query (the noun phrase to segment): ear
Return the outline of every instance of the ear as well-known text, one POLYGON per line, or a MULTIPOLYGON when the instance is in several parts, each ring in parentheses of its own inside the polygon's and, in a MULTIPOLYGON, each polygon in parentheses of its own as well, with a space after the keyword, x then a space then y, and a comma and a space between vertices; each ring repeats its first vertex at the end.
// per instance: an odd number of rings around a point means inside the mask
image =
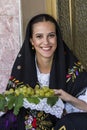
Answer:
POLYGON ((33 41, 31 37, 30 40, 30 41, 33 46, 33 41))

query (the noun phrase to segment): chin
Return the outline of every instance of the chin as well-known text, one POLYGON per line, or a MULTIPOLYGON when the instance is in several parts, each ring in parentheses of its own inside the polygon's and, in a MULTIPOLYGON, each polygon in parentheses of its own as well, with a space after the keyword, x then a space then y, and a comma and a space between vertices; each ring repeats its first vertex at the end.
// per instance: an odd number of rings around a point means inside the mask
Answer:
POLYGON ((48 58, 50 58, 54 56, 52 55, 43 55, 43 57, 48 58))

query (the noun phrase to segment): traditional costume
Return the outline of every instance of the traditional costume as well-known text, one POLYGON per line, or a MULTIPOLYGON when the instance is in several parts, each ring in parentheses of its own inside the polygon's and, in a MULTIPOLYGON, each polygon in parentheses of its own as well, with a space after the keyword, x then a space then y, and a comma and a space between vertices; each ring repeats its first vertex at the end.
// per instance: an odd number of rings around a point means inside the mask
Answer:
MULTIPOLYGON (((78 97, 82 96, 86 96, 85 100, 87 101, 87 72, 86 72, 81 64, 66 45, 62 39, 59 27, 60 26, 56 25, 57 35, 57 44, 58 42, 57 48, 54 55, 51 71, 48 75, 40 74, 37 64, 35 56, 35 50, 32 50, 32 46, 29 40, 31 33, 30 35, 31 22, 29 22, 26 33, 26 36, 24 42, 20 51, 16 59, 12 70, 11 77, 9 80, 8 84, 7 89, 10 89, 12 87, 18 86, 17 81, 19 81, 19 83, 28 84, 29 84, 33 89, 38 82, 41 86, 48 85, 49 85, 49 88, 54 89, 62 89, 72 95, 78 98, 78 97), (43 77, 43 80, 40 79, 43 77)), ((31 130, 52 130, 50 129, 59 130, 87 130, 87 113, 86 113, 76 109, 68 104, 64 102, 67 113, 73 113, 71 114, 67 114, 60 119, 59 119, 52 115, 44 112, 22 108, 21 108, 19 113, 16 117, 12 112, 12 110, 3 115, 0 119, 0 130, 30 130, 28 123, 31 127, 31 130), (74 113, 76 112, 80 112, 80 113, 74 113)), ((45 16, 48 17, 48 16, 49 15, 45 16)))

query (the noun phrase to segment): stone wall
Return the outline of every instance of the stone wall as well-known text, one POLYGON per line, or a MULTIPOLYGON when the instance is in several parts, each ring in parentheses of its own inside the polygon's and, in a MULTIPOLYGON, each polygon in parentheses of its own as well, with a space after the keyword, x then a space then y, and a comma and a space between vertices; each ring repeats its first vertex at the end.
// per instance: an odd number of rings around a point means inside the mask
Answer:
POLYGON ((20 25, 18 24, 20 24, 19 19, 19 2, 20 4, 19 0, 0 0, 0 93, 4 91, 6 87, 11 71, 12 67, 13 64, 16 56, 19 50, 20 46, 20 39, 19 35, 20 33, 19 29, 20 25))

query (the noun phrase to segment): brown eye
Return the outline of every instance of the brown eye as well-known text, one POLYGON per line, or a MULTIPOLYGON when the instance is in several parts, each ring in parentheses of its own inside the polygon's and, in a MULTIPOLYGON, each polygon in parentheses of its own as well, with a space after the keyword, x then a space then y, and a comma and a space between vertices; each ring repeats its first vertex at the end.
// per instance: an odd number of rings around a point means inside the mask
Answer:
POLYGON ((47 36, 50 38, 53 38, 57 35, 55 33, 51 33, 47 36))
POLYGON ((37 34, 36 38, 40 39, 44 37, 42 35, 38 35, 37 34))

